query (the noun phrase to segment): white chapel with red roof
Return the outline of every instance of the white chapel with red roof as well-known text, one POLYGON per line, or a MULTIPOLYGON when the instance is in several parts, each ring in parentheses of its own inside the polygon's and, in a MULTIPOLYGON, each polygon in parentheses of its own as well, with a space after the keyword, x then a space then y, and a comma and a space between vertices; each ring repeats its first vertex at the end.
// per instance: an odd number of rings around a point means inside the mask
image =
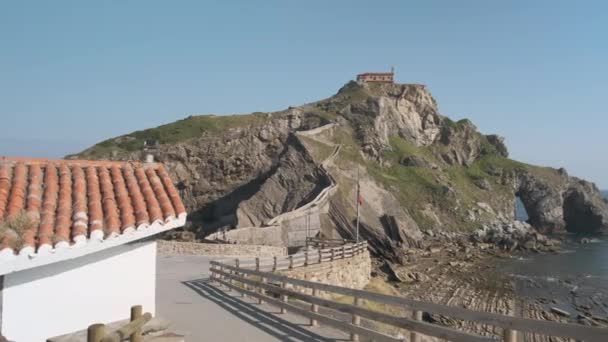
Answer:
POLYGON ((106 161, 48 160, 0 157, 0 333, 9 340, 18 342, 43 341, 52 337, 84 329, 95 322, 110 323, 128 318, 130 306, 141 304, 146 312, 155 313, 156 243, 150 237, 185 224, 187 214, 178 192, 163 164, 106 161))

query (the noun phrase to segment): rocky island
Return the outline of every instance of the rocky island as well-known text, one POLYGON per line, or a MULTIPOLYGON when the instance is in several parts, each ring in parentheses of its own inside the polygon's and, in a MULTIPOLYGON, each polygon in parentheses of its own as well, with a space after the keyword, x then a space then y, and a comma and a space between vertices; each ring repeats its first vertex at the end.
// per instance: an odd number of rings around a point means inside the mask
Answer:
MULTIPOLYGON (((155 157, 164 163, 181 190, 182 197, 191 214, 187 228, 176 238, 202 241, 218 231, 267 230, 277 216, 294 211, 321 197, 326 198, 323 209, 312 213, 320 234, 330 237, 354 238, 358 184, 362 198, 360 212, 360 235, 367 240, 374 256, 374 275, 388 282, 404 295, 475 309, 549 319, 565 318, 539 305, 516 298, 511 285, 495 272, 491 259, 507 257, 516 251, 553 252, 559 244, 555 237, 568 232, 601 232, 608 229, 608 205, 595 184, 569 175, 566 170, 527 164, 510 159, 502 136, 481 134, 472 122, 466 119, 454 121, 440 113, 438 105, 426 86, 417 84, 373 83, 350 81, 334 95, 326 99, 276 112, 223 116, 206 115, 192 116, 176 122, 106 140, 69 158, 143 160, 145 141, 159 142, 155 157), (529 216, 528 224, 514 221, 516 196, 521 199, 529 216)), ((480 329, 465 322, 443 322, 471 330, 480 329)), ((427 320, 442 321, 442 317, 428 317, 427 320)))

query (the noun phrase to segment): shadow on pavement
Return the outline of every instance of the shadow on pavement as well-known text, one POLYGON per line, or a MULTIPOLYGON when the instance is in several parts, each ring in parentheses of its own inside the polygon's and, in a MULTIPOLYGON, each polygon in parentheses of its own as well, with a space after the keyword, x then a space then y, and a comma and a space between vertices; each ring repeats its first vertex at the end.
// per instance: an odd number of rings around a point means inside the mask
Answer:
POLYGON ((212 301, 237 317, 250 324, 283 341, 343 341, 340 339, 330 339, 317 334, 303 327, 303 324, 293 323, 276 316, 272 313, 263 310, 256 304, 249 303, 227 294, 210 283, 209 279, 196 280, 181 282, 186 286, 190 288, 198 294, 207 299, 212 301))

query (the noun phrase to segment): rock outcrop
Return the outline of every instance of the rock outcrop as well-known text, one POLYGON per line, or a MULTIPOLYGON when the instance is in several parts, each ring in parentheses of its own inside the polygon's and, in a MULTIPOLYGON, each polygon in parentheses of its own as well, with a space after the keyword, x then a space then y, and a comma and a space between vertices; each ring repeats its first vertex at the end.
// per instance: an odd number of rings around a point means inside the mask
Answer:
POLYGON ((534 251, 555 251, 560 242, 556 241, 538 232, 530 225, 524 222, 510 220, 502 218, 492 222, 485 224, 479 229, 474 231, 470 237, 473 242, 482 243, 489 243, 497 246, 505 250, 511 251, 515 250, 534 251))
POLYGON ((575 177, 569 177, 565 171, 556 170, 546 177, 540 177, 528 171, 523 171, 516 176, 515 193, 521 198, 529 217, 529 221, 537 230, 545 233, 578 232, 599 232, 608 228, 608 208, 597 187, 593 184, 575 177))
POLYGON ((274 217, 297 208, 314 199, 322 189, 329 185, 329 181, 313 161, 311 157, 295 138, 290 137, 286 150, 279 160, 275 172, 264 181, 255 194, 238 205, 236 214, 239 227, 260 226, 274 217))
POLYGON ((389 137, 394 136, 399 136, 419 146, 426 146, 434 143, 440 133, 444 117, 439 114, 436 101, 423 85, 398 84, 372 85, 361 85, 351 81, 339 91, 336 97, 339 101, 346 97, 349 102, 340 111, 340 115, 353 125, 358 138, 361 142, 362 150, 370 156, 376 158, 380 158, 382 151, 389 146, 389 137))

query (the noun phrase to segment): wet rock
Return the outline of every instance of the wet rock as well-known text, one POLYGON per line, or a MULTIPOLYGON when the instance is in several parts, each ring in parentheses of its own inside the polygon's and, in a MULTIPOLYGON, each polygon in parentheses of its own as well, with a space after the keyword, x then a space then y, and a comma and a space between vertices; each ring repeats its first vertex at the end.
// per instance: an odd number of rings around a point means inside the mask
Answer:
POLYGON ((571 315, 570 313, 564 310, 560 309, 556 307, 551 307, 551 312, 552 312, 563 317, 570 317, 571 315))
POLYGON ((390 280, 397 281, 404 283, 423 282, 429 279, 426 275, 420 272, 413 271, 409 271, 402 267, 388 263, 386 269, 390 272, 387 272, 390 280))

